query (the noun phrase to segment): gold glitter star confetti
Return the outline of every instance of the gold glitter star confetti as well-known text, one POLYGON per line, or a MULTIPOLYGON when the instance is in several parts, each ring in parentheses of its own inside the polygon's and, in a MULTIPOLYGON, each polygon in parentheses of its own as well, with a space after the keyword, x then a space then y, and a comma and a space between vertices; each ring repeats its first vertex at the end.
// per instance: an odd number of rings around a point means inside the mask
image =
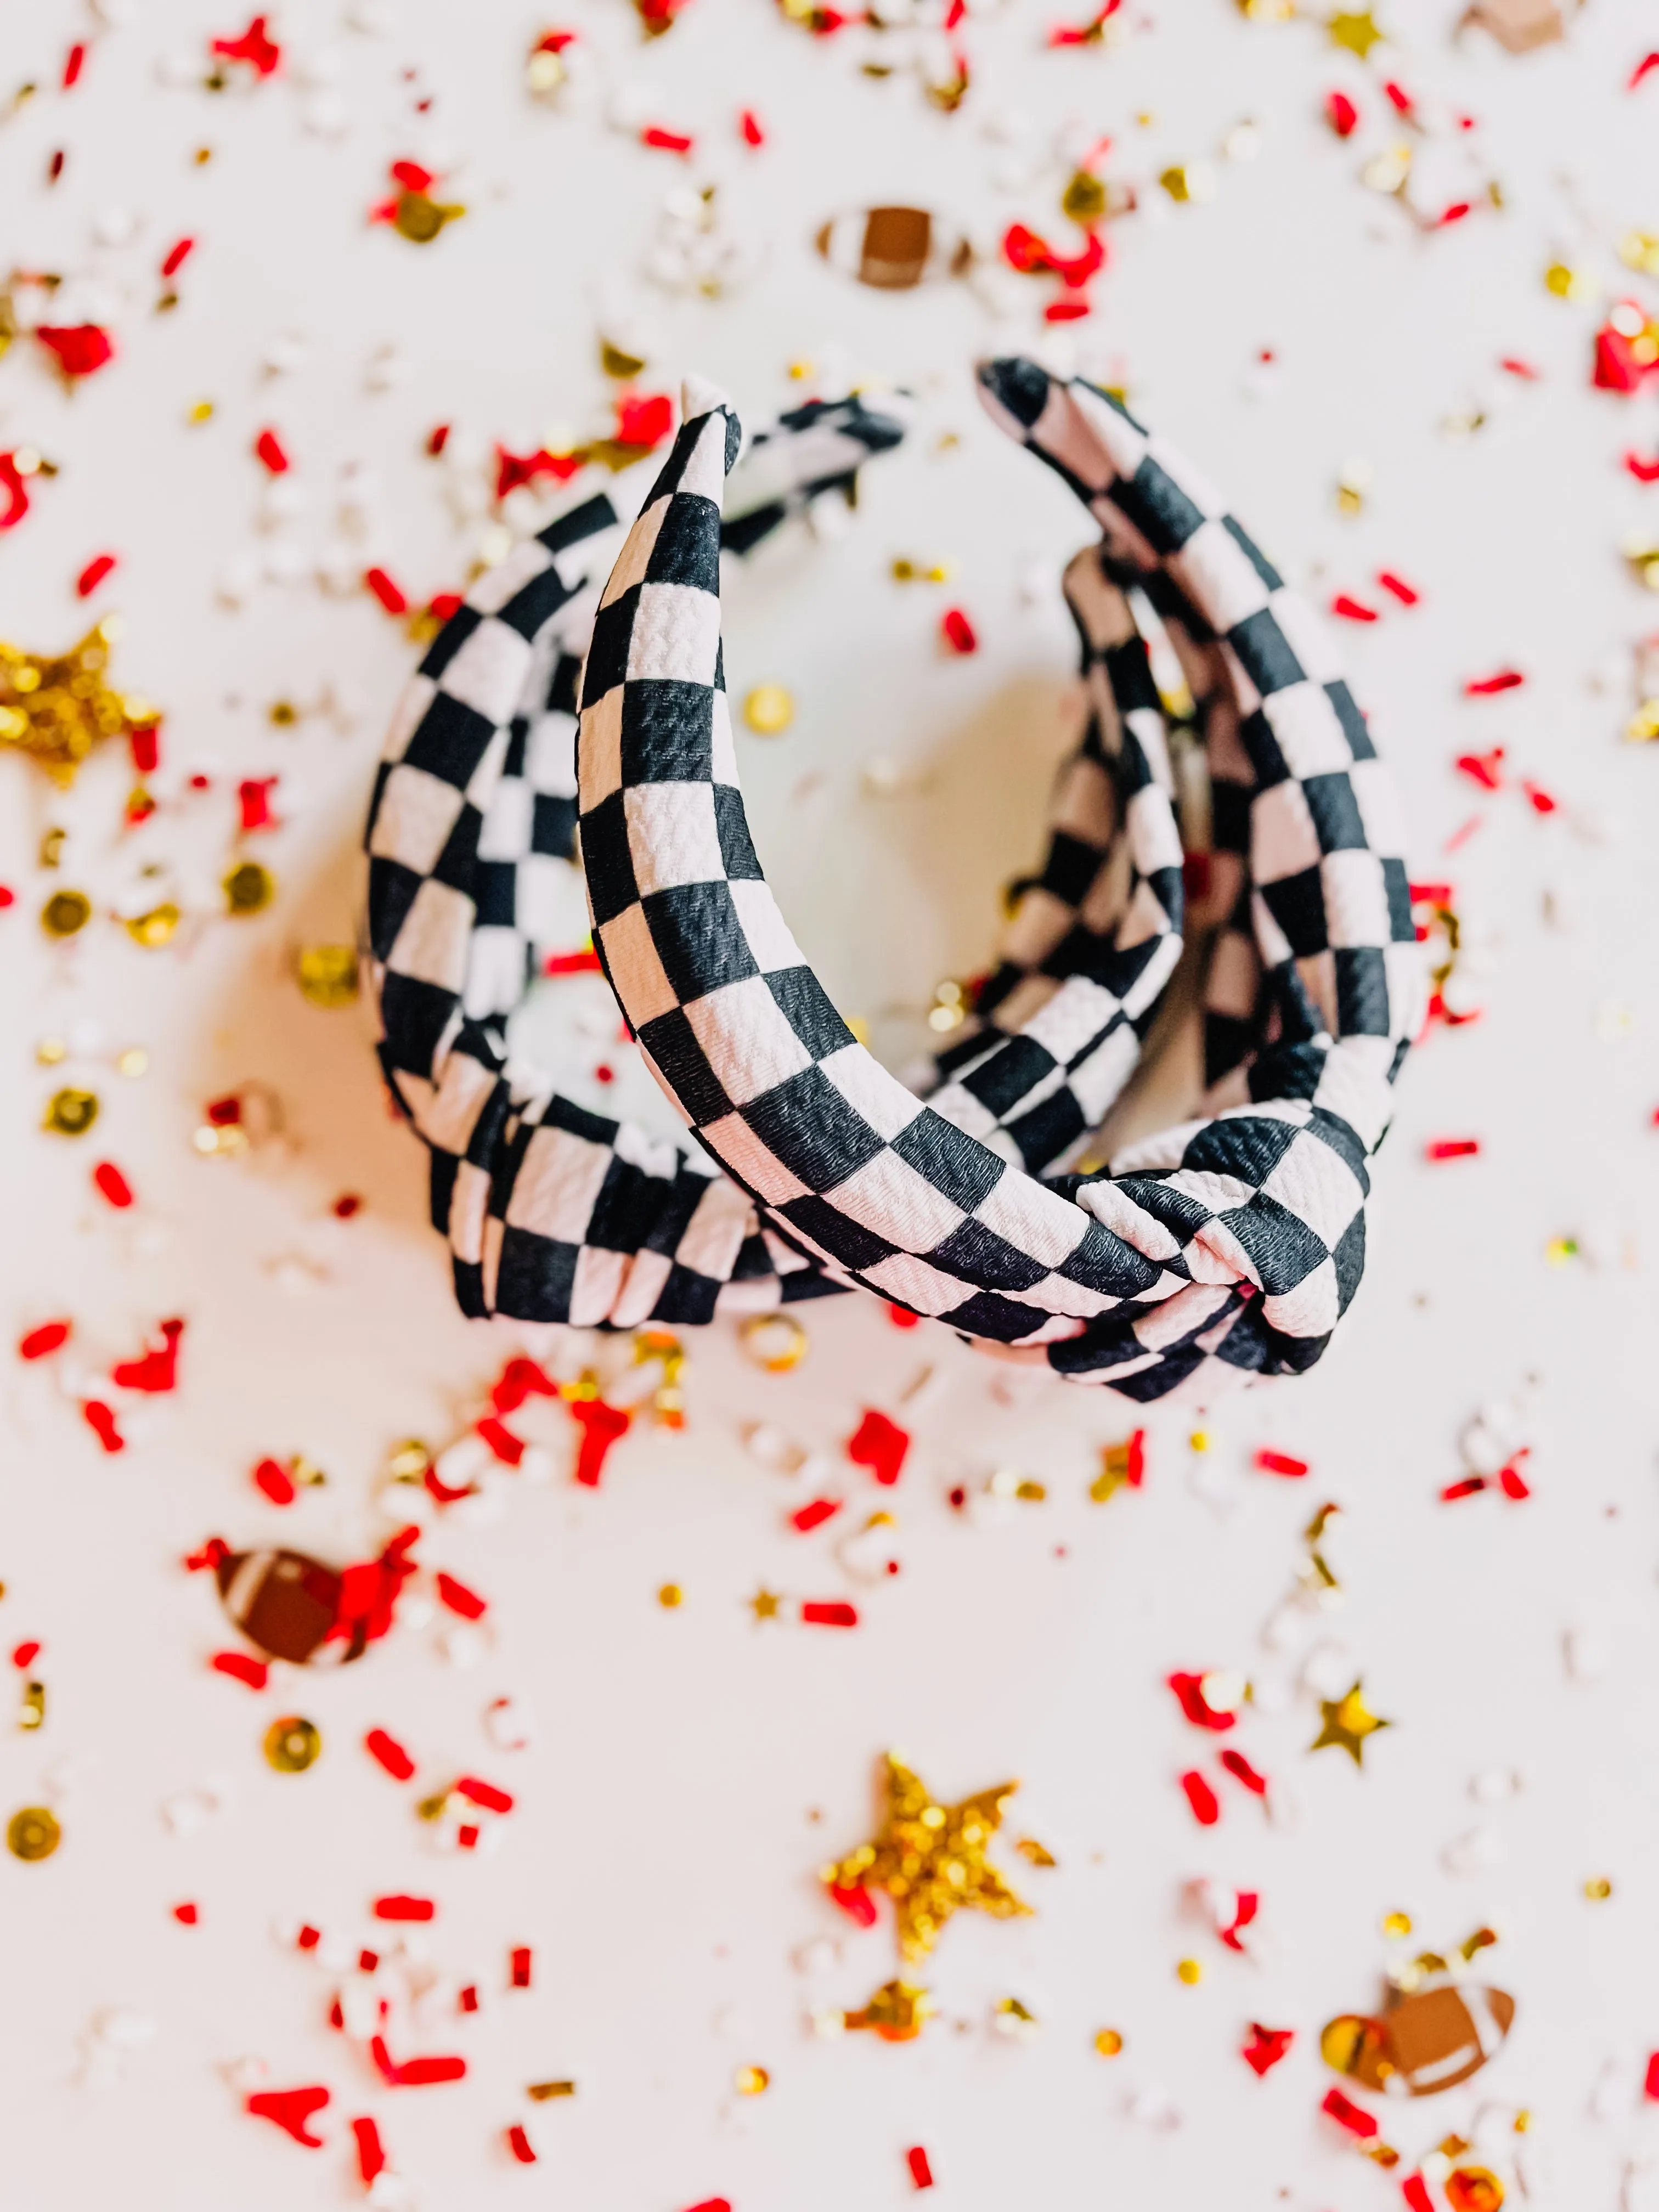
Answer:
POLYGON ((71 782, 76 769, 100 739, 156 726, 158 710, 142 699, 114 691, 105 680, 112 647, 120 629, 114 617, 106 617, 61 655, 37 655, 0 640, 0 744, 13 745, 35 757, 61 786, 71 782))
POLYGON ((843 2013, 841 2024, 849 2031, 868 2030, 885 2042, 911 2041, 920 2035, 927 2020, 938 2013, 938 2002, 927 1990, 894 1979, 875 1991, 862 2008, 843 2013))
POLYGON ((1351 52, 1362 60, 1367 57, 1373 46, 1383 40, 1384 33, 1378 28, 1372 10, 1340 11, 1328 20, 1327 28, 1332 44, 1351 52))
POLYGON ((779 1595, 763 1587, 757 1589, 753 1596, 747 1602, 757 1621, 778 1619, 781 1601, 779 1595))
POLYGON ((890 1752, 887 1758, 888 1811, 878 1836, 823 1872, 823 1879, 834 1893, 884 1890, 895 1900, 899 1949, 905 1960, 920 1960, 930 1951, 946 1920, 960 1906, 981 1910, 1000 1918, 1027 1915, 1031 1910, 1009 1888, 986 1854, 1018 1784, 1010 1781, 946 1807, 935 1801, 919 1776, 890 1752))
POLYGON ((1338 1746, 1348 1752, 1358 1766, 1363 1766, 1363 1746, 1368 1736, 1393 1724, 1373 1713, 1365 1702, 1361 1682, 1358 1680, 1340 1699, 1320 1701, 1323 1726, 1310 1749, 1338 1746))

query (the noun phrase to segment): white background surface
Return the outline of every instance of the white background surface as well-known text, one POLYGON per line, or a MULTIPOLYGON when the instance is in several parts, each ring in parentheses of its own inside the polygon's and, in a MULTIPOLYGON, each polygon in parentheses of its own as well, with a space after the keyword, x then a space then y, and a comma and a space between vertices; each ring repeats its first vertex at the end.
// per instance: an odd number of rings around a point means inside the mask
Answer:
MULTIPOLYGON (((1659 2038, 1659 1802, 1654 1785, 1654 779, 1659 762, 1620 743, 1632 646, 1654 624, 1616 549, 1659 495, 1619 466, 1655 443, 1652 402, 1589 390, 1590 337, 1603 302, 1546 292, 1558 257, 1643 297, 1613 249, 1659 216, 1655 85, 1627 95, 1651 15, 1593 0, 1568 44, 1522 61, 1402 5, 1397 40, 1362 68, 1315 23, 1248 24, 1218 0, 1152 0, 1108 52, 1046 52, 1041 9, 968 21, 977 83, 959 112, 759 1, 697 0, 649 49, 621 0, 575 0, 559 19, 589 49, 591 98, 549 111, 522 92, 522 54, 544 25, 506 4, 389 9, 384 34, 353 31, 331 3, 274 18, 284 74, 255 91, 167 85, 157 64, 243 27, 183 0, 100 35, 74 94, 46 92, 0 130, 0 261, 97 278, 119 358, 66 398, 21 343, 0 364, 0 446, 40 445, 62 471, 0 548, 0 635, 54 647, 82 620, 71 580, 95 551, 121 555, 119 671, 167 709, 161 811, 137 847, 117 836, 128 764, 112 751, 58 795, 30 763, 3 761, 5 1310, 13 1333, 71 1314, 88 1370, 187 1317, 182 1385, 106 1458, 48 1374, 14 1370, 3 1451, 6 1646, 39 1636, 51 1709, 40 1734, 0 1737, 0 1807, 58 1804, 65 1840, 47 1864, 3 1863, 7 2212, 261 2212, 360 2199, 344 2119, 376 2115, 396 2166, 428 2211, 840 2212, 910 2201, 902 2157, 927 2148, 939 2203, 1332 2212, 1399 2203, 1319 2120, 1317 2029, 1376 2001, 1383 1914, 1449 1948, 1485 1919, 1504 1931, 1492 1977, 1517 1996, 1502 2057, 1468 2089, 1386 2118, 1407 2163, 1491 2100, 1531 2107, 1544 2154, 1526 2202, 1603 2212, 1659 2124, 1639 2095, 1659 2038), (501 1519, 435 1528, 422 1555, 490 1599, 486 1653, 470 1671, 402 1628, 359 1667, 253 1698, 206 1657, 235 1640, 179 1554, 217 1532, 364 1558, 389 1526, 375 1504, 389 1447, 456 1434, 520 1331, 464 1323, 425 1224, 415 1140, 387 1121, 363 1009, 324 1013, 293 984, 292 949, 350 934, 361 890, 355 852, 380 729, 413 653, 366 595, 332 599, 311 566, 333 532, 340 470, 367 463, 376 534, 355 559, 384 558, 413 597, 464 580, 469 547, 420 452, 439 421, 522 449, 606 419, 597 320, 648 332, 649 390, 691 368, 722 380, 752 420, 787 399, 792 363, 909 382, 926 397, 906 453, 868 472, 854 532, 774 545, 730 592, 734 690, 775 678, 799 718, 781 741, 743 741, 759 842, 792 921, 842 1006, 892 1060, 940 976, 979 966, 1005 878, 1028 865, 1064 736, 1068 629, 1051 577, 1085 533, 1081 517, 978 416, 969 365, 1039 339, 1045 283, 1000 322, 961 287, 886 296, 836 277, 809 252, 817 225, 857 206, 912 198, 992 242, 1012 219, 1062 237, 1066 156, 1109 134, 1143 210, 1116 227, 1077 360, 1127 382, 1134 404, 1225 486, 1233 508, 1294 576, 1376 601, 1379 566, 1424 592, 1417 611, 1354 635, 1356 683, 1407 790, 1415 875, 1448 876, 1486 963, 1485 1019, 1439 1033, 1407 1069, 1363 1296, 1313 1375, 1217 1410, 1155 1413, 1146 1489, 1090 1506, 1098 1450, 1133 1410, 1105 1395, 1038 1384, 1011 1401, 995 1369, 873 1307, 810 1308, 806 1364, 781 1380, 743 1360, 726 1328, 693 1346, 690 1426, 615 1452, 599 1493, 512 1492, 501 1519), (1009 1836, 1030 1833, 1060 1862, 1001 1857, 1036 1917, 958 1917, 926 1975, 945 2016, 909 2048, 814 2038, 815 2005, 855 2006, 896 1970, 890 1926, 858 1935, 814 1875, 871 1831, 878 1755, 901 1746, 951 1798, 1018 1775, 1009 1836), (434 1961, 484 1990, 484 2011, 459 2023, 437 2002, 399 2049, 463 2050, 456 2088, 391 2091, 324 2024, 328 1977, 273 1940, 272 1923, 307 1917, 354 1944, 371 1899, 404 1887, 437 1896, 434 1961), (904 1573, 874 1592, 791 1531, 799 1492, 743 1449, 757 1418, 836 1455, 865 1406, 936 1374, 898 1492, 904 1573), (280 899, 252 924, 215 923, 146 953, 101 917, 54 948, 33 919, 72 880, 106 909, 147 854, 210 884, 230 846, 234 780, 278 772, 280 899), (1384 126, 1384 73, 1477 116, 1504 212, 1423 237, 1357 180, 1384 126), (1349 1762, 1308 1755, 1316 1706, 1260 1632, 1290 1588, 1312 1507, 1340 1500, 1328 1547, 1346 1604, 1309 1624, 1360 1671, 1389 1731, 1349 1762), (1181 1723, 1162 1677, 1172 1668, 1247 1668, 1278 1706, 1237 1737, 1285 1808, 1271 1826, 1230 1785, 1213 1831, 1194 1826, 1174 1778, 1211 1748, 1181 1723), (716 179, 763 271, 741 296, 676 301, 639 276, 664 194, 716 179), (360 1753, 381 1723, 410 1745, 424 1782, 467 1769, 520 1801, 489 1862, 439 1857, 401 1791, 360 1753), (1532 1497, 1437 1504, 1462 1423, 1534 1376, 1532 1497), (365 222, 387 162, 447 162, 469 214, 420 249, 365 222), (192 1152, 207 1099, 256 1078, 280 1096, 293 1149, 239 1164, 192 1152), (329 2148, 311 2154, 245 2115, 225 2068, 250 2057, 273 2083, 327 2082, 329 2148), (104 1103, 94 1137, 49 1138, 41 1037, 71 1037, 104 1103), (1193 1877, 1260 1889, 1269 1950, 1231 1958, 1181 1901, 1193 1877), (1048 1486, 1003 1527, 970 1525, 945 1492, 1016 1467, 1048 1486), (1454 756, 1498 742, 1564 801, 1481 800, 1454 756), (756 1583, 860 1607, 846 1635, 750 1621, 756 1583), (618 88, 696 135, 689 163, 644 151, 604 116, 618 88), (249 447, 280 430, 309 510, 273 534, 249 447), (274 1714, 308 1712, 325 1754, 301 1778, 273 1774, 258 1749, 274 1714), (155 2033, 100 2087, 84 2077, 89 2031, 116 2007, 155 2033), (575 2075, 574 2104, 544 2110, 534 2169, 511 2165, 525 2083, 575 2075), (249 1469, 302 1450, 329 1472, 287 1513, 253 1491, 249 1469), (533 1704, 537 1747, 495 1751, 481 1728, 490 1698, 533 1704), (1209 205, 1177 208, 1151 181, 1170 160, 1212 160, 1209 205), (306 573, 221 602, 226 573, 296 545, 306 573), (1236 2055, 1249 2020, 1298 2031, 1264 2083, 1236 2055), (167 1832, 161 1801, 223 1784, 225 1802, 193 1835, 167 1832), (946 664, 934 645, 946 604, 969 611, 983 649, 946 664), (151 313, 159 258, 191 234, 180 307, 151 313), (991 2008, 1016 1994, 1043 2023, 1030 2045, 989 2031, 991 2008), (889 579, 896 555, 957 564, 948 593, 889 579), (1464 704, 1465 678, 1514 662, 1525 690, 1464 704), (88 1171, 112 1158, 142 1202, 118 1218, 88 1171), (1303 1454, 1295 1486, 1248 1472, 1259 1444, 1303 1454), (1472 1800, 1477 1773, 1514 1768, 1523 1787, 1496 1810, 1472 1800), (1319 119, 1341 84, 1366 117, 1340 145, 1319 119), (1363 455, 1376 489, 1355 520, 1333 485, 1363 455), (1575 1681, 1564 1637, 1594 1630, 1608 1658, 1575 1681), (1424 1164, 1425 1139, 1483 1139, 1480 1159, 1424 1164), (509 1946, 531 1943, 536 1987, 504 1995, 509 1946), (126 1082, 95 1055, 137 1042, 149 1072, 126 1082), (1216 154, 1243 117, 1261 127, 1249 165, 1216 154), (915 787, 869 796, 861 772, 886 760, 915 787), (64 868, 35 866, 42 831, 70 830, 64 868), (1483 1870, 1454 1873, 1444 1853, 1486 1836, 1483 1870), (731 2094, 734 2068, 770 2069, 763 2098, 731 2094), (395 347, 404 380, 370 388, 378 349, 395 347), (1488 426, 1465 440, 1439 428, 1483 403, 1488 426), (270 374, 264 352, 295 335, 301 364, 270 374), (1282 374, 1258 397, 1252 359, 1276 349, 1282 374), (100 217, 133 219, 131 242, 97 246, 100 217), (751 155, 735 135, 751 106, 769 132, 751 155), (839 1955, 814 1975, 794 1962, 817 1938, 839 1955), (1585 1256, 1547 1265, 1546 1242, 1576 1237, 1585 1256), (1495 367, 1519 355, 1543 371, 1522 386, 1495 367), (343 1190, 367 1209, 347 1225, 327 1210, 343 1190)), ((0 96, 14 81, 54 82, 89 21, 72 5, 0 7, 0 96)))

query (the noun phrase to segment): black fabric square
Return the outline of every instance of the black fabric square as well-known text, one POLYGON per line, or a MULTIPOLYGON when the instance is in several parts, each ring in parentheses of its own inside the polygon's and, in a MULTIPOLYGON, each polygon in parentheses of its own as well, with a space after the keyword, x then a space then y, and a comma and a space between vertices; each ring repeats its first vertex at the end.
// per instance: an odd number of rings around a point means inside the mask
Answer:
POLYGON ((1370 1194, 1370 1182, 1365 1147, 1350 1123, 1326 1108, 1315 1107, 1310 1121, 1309 1131, 1339 1155, 1353 1175, 1364 1195, 1370 1194))
POLYGON ((556 856, 570 861, 574 856, 578 805, 575 798, 538 793, 533 795, 531 842, 531 850, 538 854, 556 856))
POLYGON ((495 725, 474 709, 441 690, 433 697, 410 741, 403 759, 410 765, 427 771, 459 789, 465 788, 495 734, 495 725))
POLYGON ((1161 712, 1161 703, 1146 644, 1139 635, 1106 648, 1101 657, 1114 699, 1122 714, 1139 709, 1161 712))
POLYGON ((389 957, 393 945, 424 878, 416 871, 398 861, 375 855, 369 860, 368 908, 368 929, 371 948, 375 957, 383 962, 389 957))
POLYGON ((1407 873, 1403 860, 1385 856, 1382 861, 1382 871, 1389 908, 1391 942, 1413 944, 1416 937, 1407 873))
POLYGON ((1301 1133, 1297 1124, 1273 1116, 1238 1114, 1216 1120, 1197 1131, 1182 1151, 1182 1169, 1234 1177, 1246 1184, 1258 1186, 1267 1179, 1301 1133))
POLYGON ((821 1060, 856 1041, 810 968, 803 966, 768 973, 765 980, 774 999, 804 1047, 815 1060, 821 1060))
POLYGON ((1362 1278, 1365 1255, 1365 1216, 1363 1209, 1357 1212, 1342 1236, 1332 1255, 1337 1278, 1339 1316, 1346 1312, 1362 1278))
POLYGON ((1303 787, 1322 853, 1364 849, 1367 842, 1364 828, 1351 781, 1346 774, 1340 771, 1308 776, 1304 780, 1303 787))
POLYGON ((1227 631, 1227 641, 1259 693, 1265 697, 1306 679, 1305 673, 1269 607, 1244 618, 1227 631))
POLYGON ((994 1048, 984 1062, 961 1079, 963 1087, 999 1120, 1042 1080, 1054 1073, 1057 1064, 1052 1054, 1029 1036, 1014 1036, 994 1048))
MULTIPOLYGON (((489 1310, 484 1297, 482 1264, 465 1261, 452 1253, 452 1273, 458 1306, 465 1317, 483 1319, 489 1316, 489 1310)), ((441 1228, 442 1224, 434 1224, 441 1228)))
POLYGON ((476 861, 471 872, 471 884, 478 927, 513 927, 516 922, 517 866, 515 863, 497 861, 476 861))
POLYGON ((433 879, 449 888, 474 896, 474 879, 478 867, 477 849, 483 824, 480 812, 470 803, 463 804, 431 872, 433 879))
POLYGON ((631 857, 623 794, 619 790, 608 795, 581 820, 581 860, 595 928, 614 919, 636 902, 638 892, 631 857))
MULTIPOLYGON (((1255 772, 1257 789, 1269 788, 1290 780, 1291 772, 1271 725, 1264 713, 1258 708, 1240 720, 1239 737, 1255 772)), ((1248 850, 1248 841, 1235 849, 1248 850)))
POLYGON ((645 581, 650 584, 672 584, 695 587, 717 596, 719 588, 719 511, 714 501, 702 495, 677 491, 664 512, 647 564, 645 581))
POLYGON ((1298 1216, 1279 1202, 1259 1192, 1246 1205, 1226 1211, 1219 1217, 1220 1224, 1233 1234, 1254 1266, 1266 1295, 1284 1296, 1304 1281, 1329 1256, 1323 1241, 1298 1216))
POLYGON ((739 517, 723 519, 720 527, 720 547, 743 556, 787 519, 788 510, 785 502, 781 500, 767 504, 739 517))
POLYGON ((891 1140, 891 1149, 964 1212, 973 1213, 1008 1170, 1003 1159, 931 1109, 927 1108, 891 1140))
POLYGON ((969 1218, 951 1232, 947 1237, 924 1254, 929 1263, 945 1273, 969 1281, 985 1290, 1019 1291, 1029 1289, 1047 1273, 1047 1268, 979 1221, 969 1218))
POLYGON ((1018 1304, 991 1291, 981 1291, 941 1317, 951 1326, 976 1336, 1003 1342, 1015 1342, 1041 1328, 1047 1316, 1036 1308, 1018 1304))
MULTIPOLYGON (((1077 1248, 1052 1271, 1060 1277, 1101 1295, 1127 1300, 1139 1297, 1158 1279, 1162 1267, 1099 1222, 1091 1222, 1077 1248)), ((1183 1272, 1178 1261, 1170 1271, 1183 1272)))
POLYGON ((1284 580, 1239 524, 1229 514, 1222 518, 1224 527, 1249 560, 1257 576, 1270 592, 1282 589, 1284 580))
POLYGON ((1356 760, 1370 760, 1377 757, 1364 716, 1346 682, 1337 678, 1322 687, 1337 716, 1356 760))
POLYGON ((1132 479, 1118 481, 1110 495, 1113 501, 1161 555, 1177 553, 1206 520, 1202 512, 1167 471, 1148 454, 1143 458, 1132 479))
POLYGON ((1288 939, 1293 955, 1299 957, 1318 954, 1328 947, 1328 937, 1322 878, 1316 865, 1297 874, 1260 886, 1261 896, 1288 939))
POLYGON ((740 927, 727 883, 716 881, 677 886, 649 894, 641 902, 652 938, 670 984, 683 1005, 727 984, 759 972, 740 927))
POLYGON ((1223 1076, 1237 1067, 1250 1050, 1255 1040, 1256 1026, 1253 1021, 1206 1011, 1204 1019, 1204 1060, 1206 1087, 1212 1086, 1223 1076))
POLYGON ((578 1245, 550 1239, 509 1224, 503 1229, 497 1274, 495 1309, 504 1317, 530 1321, 562 1321, 568 1319, 580 1249, 578 1245))
POLYGON ((495 617, 527 641, 532 639, 550 617, 574 594, 561 580, 556 568, 550 565, 520 587, 498 611, 495 617))
POLYGON ((1280 1039, 1263 1049, 1249 1071, 1248 1085, 1252 1102, 1312 1101, 1323 1074, 1328 1054, 1325 1045, 1314 1042, 1289 1042, 1280 1039))
POLYGON ((639 1042, 664 1077, 677 1099, 698 1127, 706 1126, 730 1112, 732 1103, 708 1060, 684 1013, 677 1009, 644 1023, 639 1033, 639 1042))
POLYGON ((1099 850, 1063 830, 1055 831, 1051 840, 1041 880, 1043 888, 1066 905, 1074 908, 1080 906, 1102 866, 1103 858, 1099 850))
POLYGON ((563 514, 538 533, 538 541, 551 553, 561 552, 613 526, 619 519, 609 495, 599 494, 563 514))
POLYGON ((883 1149, 883 1141, 816 1066, 792 1077, 739 1109, 744 1121, 774 1155, 809 1190, 823 1193, 842 1182, 883 1149))
POLYGON ((562 651, 557 657, 550 682, 545 703, 547 710, 577 715, 580 710, 579 684, 582 664, 580 656, 562 651))
POLYGON ((621 714, 620 769, 623 787, 664 782, 708 781, 712 775, 712 695, 707 686, 680 680, 653 678, 629 680, 624 686, 621 714))
POLYGON ((1060 1086, 1029 1113, 1017 1117, 1007 1125, 1006 1132, 1019 1150, 1023 1164, 1030 1173, 1041 1175, 1084 1136, 1087 1125, 1075 1094, 1069 1087, 1060 1086))
POLYGON ((479 611, 463 603, 442 625, 420 662, 418 672, 435 680, 441 677, 465 641, 475 632, 484 618, 479 611))
POLYGON ((713 1321, 721 1284, 714 1279, 702 1275, 675 1261, 651 1311, 651 1319, 680 1326, 704 1326, 713 1321))
POLYGON ((1176 1241, 1183 1245, 1212 1220, 1212 1209, 1188 1194, 1173 1187, 1160 1176, 1132 1174, 1114 1179, 1129 1200, 1166 1229, 1176 1241))
POLYGON ((847 1267, 865 1271, 893 1256, 898 1248, 845 1216, 821 1197, 811 1196, 791 1200, 777 1210, 804 1235, 847 1267))
POLYGON ((715 820, 723 866, 730 880, 763 881, 763 872, 751 840, 740 792, 733 787, 717 783, 714 787, 715 820))
POLYGON ((1218 777, 1211 781, 1212 848, 1216 851, 1247 854, 1249 842, 1249 811, 1253 791, 1250 786, 1218 777))
POLYGON ((634 623, 637 611, 640 587, 636 585, 624 591, 613 601, 598 610, 586 659, 581 696, 584 708, 596 703, 625 679, 634 623))
POLYGON ((395 1039, 396 1067, 429 1078, 434 1054, 456 1006, 456 994, 437 986, 387 970, 381 991, 381 1018, 389 1048, 395 1039))
POLYGON ((522 780, 525 775, 529 723, 524 715, 514 715, 507 726, 507 744, 501 767, 501 781, 522 780))
POLYGON ((1335 954, 1338 1026, 1344 1035, 1388 1036, 1389 1026, 1389 999, 1384 954, 1378 947, 1337 948, 1335 954))

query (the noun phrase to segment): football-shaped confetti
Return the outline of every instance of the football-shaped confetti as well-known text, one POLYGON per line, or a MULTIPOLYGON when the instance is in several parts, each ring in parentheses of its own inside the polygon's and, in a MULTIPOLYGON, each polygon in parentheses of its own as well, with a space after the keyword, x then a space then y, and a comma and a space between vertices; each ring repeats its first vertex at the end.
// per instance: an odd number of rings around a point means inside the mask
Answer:
POLYGON ((368 1639, 362 1624, 356 1625, 350 1636, 327 1641, 337 1620, 342 1584, 338 1573, 319 1562, 294 1550, 279 1549, 226 1554, 216 1565, 216 1581, 227 1613, 243 1633, 270 1657, 295 1663, 341 1664, 360 1656, 368 1639))
POLYGON ((1440 1981, 1403 1996, 1381 2017, 1345 2015, 1331 2021, 1322 2033, 1321 2047, 1327 2063, 1370 2090, 1415 2097, 1433 2094, 1467 2081, 1498 2052, 1513 2021, 1516 2003, 1507 1993, 1487 1985, 1440 1981))
POLYGON ((934 277, 963 274, 972 263, 972 251, 965 237, 946 232, 927 210, 906 207, 889 206, 848 212, 825 224, 816 235, 818 251, 833 266, 876 289, 911 289, 934 277))

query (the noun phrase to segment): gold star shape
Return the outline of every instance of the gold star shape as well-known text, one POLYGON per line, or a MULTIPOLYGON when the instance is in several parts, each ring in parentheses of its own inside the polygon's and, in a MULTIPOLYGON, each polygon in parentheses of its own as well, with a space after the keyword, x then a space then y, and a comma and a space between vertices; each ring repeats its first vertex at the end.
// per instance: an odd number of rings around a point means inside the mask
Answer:
POLYGON ((779 1595, 762 1586, 748 1602, 757 1621, 778 1619, 781 1600, 779 1595))
POLYGON ((71 783, 76 769, 100 739, 154 726, 160 719, 156 710, 143 700, 112 690, 105 680, 111 647, 119 630, 115 619, 106 617, 60 656, 32 654, 0 639, 0 742, 33 754, 61 786, 71 783))
POLYGON ((895 1979, 875 1991, 862 2008, 842 2014, 842 2026, 849 2031, 869 2030, 883 2041, 901 2042, 915 2039, 939 2008, 929 1990, 895 1979))
POLYGON ((1393 1724, 1372 1713, 1364 1699, 1361 1681, 1358 1680, 1341 1699, 1321 1701, 1323 1728, 1310 1749, 1338 1746, 1349 1753, 1357 1765, 1363 1767, 1363 1747, 1366 1739, 1376 1732, 1393 1724))
POLYGON ((1384 40, 1385 33, 1378 28, 1372 10, 1339 11, 1328 20, 1327 28, 1331 42, 1351 52, 1362 60, 1366 58, 1373 46, 1384 40))
POLYGON ((1010 1781, 949 1807, 937 1802, 917 1774, 890 1752, 885 1763, 890 1805, 878 1836, 823 1872, 825 1884, 835 1889, 883 1889, 895 1902, 899 1952, 908 1961, 927 1954, 951 1913, 964 1906, 1000 1917, 1024 1916, 1030 1911, 989 1863, 986 1853, 1018 1783, 1010 1781))

